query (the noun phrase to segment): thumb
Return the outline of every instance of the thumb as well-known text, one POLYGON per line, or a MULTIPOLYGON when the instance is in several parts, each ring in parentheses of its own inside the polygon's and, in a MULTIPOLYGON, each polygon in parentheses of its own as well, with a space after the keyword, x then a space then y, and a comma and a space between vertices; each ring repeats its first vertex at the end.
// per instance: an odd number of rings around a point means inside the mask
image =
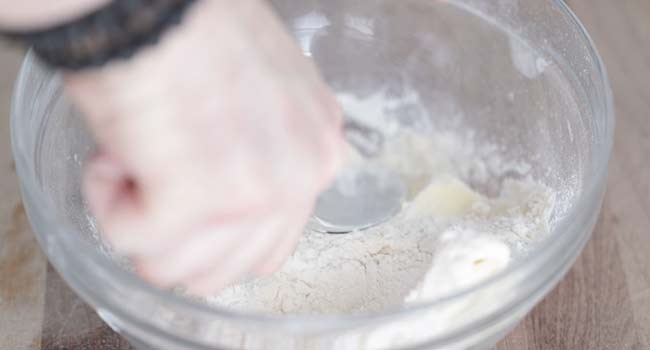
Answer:
POLYGON ((126 235, 124 229, 133 224, 134 220, 130 220, 129 216, 134 219, 141 208, 137 185, 127 172, 125 168, 108 154, 101 151, 90 159, 85 168, 84 185, 84 193, 90 207, 104 231, 105 238, 120 250, 129 250, 131 235, 126 235))

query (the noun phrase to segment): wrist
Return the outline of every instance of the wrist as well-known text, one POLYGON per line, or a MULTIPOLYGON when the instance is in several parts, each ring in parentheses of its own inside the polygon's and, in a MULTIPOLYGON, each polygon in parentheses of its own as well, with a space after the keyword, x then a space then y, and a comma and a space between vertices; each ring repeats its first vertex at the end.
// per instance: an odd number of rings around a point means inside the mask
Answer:
POLYGON ((38 30, 63 24, 88 14, 107 5, 112 0, 22 0, 18 1, 12 0, 0 0, 0 26, 3 30, 24 31, 38 30))
POLYGON ((189 70, 197 68, 191 64, 192 56, 207 56, 202 52, 211 40, 220 40, 212 33, 216 33, 211 26, 216 25, 217 19, 208 22, 205 18, 211 15, 214 4, 221 1, 204 0, 197 1, 186 11, 181 22, 165 31, 155 44, 142 46, 129 59, 116 59, 90 69, 64 71, 64 81, 66 92, 82 111, 91 125, 103 125, 104 121, 126 113, 115 109, 128 109, 130 105, 145 104, 151 99, 151 95, 170 87, 186 65, 189 70))
POLYGON ((146 103, 147 99, 152 101, 151 94, 159 94, 161 90, 169 90, 178 85, 178 81, 191 76, 197 79, 205 75, 203 71, 217 67, 244 64, 242 59, 250 56, 249 49, 246 45, 247 39, 240 37, 245 33, 256 29, 252 29, 262 19, 270 13, 264 1, 254 0, 232 2, 228 0, 204 0, 195 2, 187 11, 181 23, 164 33, 156 44, 142 48, 127 60, 114 60, 101 67, 78 71, 69 71, 65 73, 66 90, 74 102, 79 105, 91 124, 100 124, 117 114, 114 109, 126 104, 146 103))
POLYGON ((2 35, 31 47, 41 59, 52 67, 70 70, 80 70, 105 65, 109 60, 129 58, 142 48, 156 43, 165 32, 179 23, 187 10, 196 0, 155 0, 151 1, 131 0, 116 0, 103 7, 70 22, 40 30, 24 31, 5 30, 2 35))
POLYGON ((128 59, 117 59, 92 69, 65 72, 65 76, 73 80, 83 79, 87 80, 102 81, 104 86, 108 82, 114 85, 125 80, 132 82, 138 75, 133 73, 141 71, 151 72, 166 69, 160 65, 169 65, 173 62, 179 64, 192 61, 192 56, 205 54, 200 51, 219 46, 219 57, 236 56, 243 52, 238 37, 239 33, 255 25, 261 10, 269 11, 263 1, 259 0, 252 0, 232 2, 228 0, 201 0, 195 2, 185 13, 181 22, 161 35, 156 44, 143 47, 128 59))

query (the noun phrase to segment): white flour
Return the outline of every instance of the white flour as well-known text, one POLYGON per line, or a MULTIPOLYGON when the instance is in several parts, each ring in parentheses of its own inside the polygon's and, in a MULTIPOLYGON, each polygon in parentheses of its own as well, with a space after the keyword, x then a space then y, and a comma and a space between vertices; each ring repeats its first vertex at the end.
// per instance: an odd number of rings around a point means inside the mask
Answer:
POLYGON ((554 198, 546 187, 529 181, 507 181, 499 198, 480 200, 459 218, 420 217, 410 220, 406 218, 408 211, 386 224, 364 231, 341 235, 307 232, 294 253, 279 272, 271 276, 230 287, 210 301, 239 310, 276 314, 317 314, 354 313, 399 307, 405 300, 409 302, 439 297, 477 282, 504 268, 510 260, 511 251, 514 256, 523 253, 529 245, 548 234, 548 221, 554 198))
MULTIPOLYGON (((490 147, 475 147, 471 135, 444 133, 424 135, 388 122, 393 103, 386 103, 384 96, 370 96, 362 103, 349 96, 339 96, 346 110, 362 115, 366 110, 383 122, 376 126, 388 137, 383 155, 369 163, 386 167, 398 174, 409 187, 409 202, 398 216, 385 224, 363 231, 340 235, 306 232, 295 251, 280 271, 271 276, 232 286, 208 301, 242 311, 270 314, 344 314, 369 312, 401 307, 405 303, 435 299, 476 283, 500 271, 548 233, 550 216, 554 203, 554 195, 547 187, 530 180, 506 180, 501 183, 499 196, 488 198, 472 190, 459 179, 472 177, 472 182, 490 183, 490 176, 508 173, 521 173, 531 169, 516 162, 507 162, 489 151, 490 147), (389 109, 381 109, 381 102, 389 109)), ((418 104, 417 96, 409 94, 402 101, 418 104)), ((362 160, 353 153, 349 161, 357 165, 362 160)))
MULTIPOLYGON (((349 154, 349 164, 383 166, 398 174, 408 187, 408 202, 399 215, 385 224, 360 232, 339 235, 305 232, 295 251, 280 271, 271 276, 231 286, 205 302, 240 311, 278 315, 331 314, 352 314, 407 307, 441 298, 478 283, 503 270, 550 233, 551 212, 565 200, 545 186, 529 178, 530 164, 514 159, 504 159, 497 145, 476 143, 473 133, 437 130, 420 116, 411 117, 412 129, 381 123, 376 125, 387 138, 382 155, 372 160, 365 160, 353 151, 349 154)), ((332 339, 331 348, 344 350, 404 348, 421 343, 452 328, 486 316, 516 294, 517 280, 504 280, 473 293, 428 307, 424 312, 410 312, 404 317, 393 317, 380 324, 350 331, 332 339)), ((244 328, 221 320, 204 324, 206 337, 235 348, 268 349, 323 349, 323 342, 298 342, 284 333, 244 328)), ((385 96, 371 97, 369 106, 343 95, 342 102, 356 104, 347 110, 358 111, 371 110, 385 120, 399 111, 396 105, 419 104, 418 95, 408 92, 403 98, 392 101, 385 111, 371 104, 384 102, 385 96)), ((128 270, 131 266, 128 259, 106 248, 106 253, 116 259, 128 270)), ((89 216, 90 229, 96 230, 93 219, 89 216)), ((513 314, 513 318, 524 316, 513 314)))

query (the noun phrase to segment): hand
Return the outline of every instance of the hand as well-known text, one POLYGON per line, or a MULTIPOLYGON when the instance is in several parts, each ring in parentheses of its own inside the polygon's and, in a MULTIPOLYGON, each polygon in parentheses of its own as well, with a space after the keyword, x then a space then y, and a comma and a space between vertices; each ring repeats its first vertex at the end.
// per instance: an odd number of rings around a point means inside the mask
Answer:
POLYGON ((200 1, 190 8, 182 24, 168 32, 158 45, 144 49, 128 61, 113 63, 99 70, 70 74, 65 79, 67 93, 85 115, 98 143, 97 155, 86 165, 85 194, 106 238, 119 250, 131 256, 139 273, 150 282, 163 287, 182 285, 199 294, 211 293, 248 274, 267 274, 278 268, 292 251, 312 210, 316 197, 329 184, 339 166, 342 143, 340 108, 310 61, 304 58, 264 1, 245 1, 200 1))

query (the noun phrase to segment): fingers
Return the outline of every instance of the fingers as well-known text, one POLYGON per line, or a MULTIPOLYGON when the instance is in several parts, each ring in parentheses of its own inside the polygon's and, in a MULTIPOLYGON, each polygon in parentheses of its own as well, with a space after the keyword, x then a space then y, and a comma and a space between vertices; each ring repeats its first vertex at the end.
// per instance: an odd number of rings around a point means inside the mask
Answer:
POLYGON ((323 158, 323 170, 320 191, 326 190, 339 172, 343 164, 345 156, 346 144, 343 137, 342 130, 334 130, 327 141, 323 158))
POLYGON ((207 229, 194 235, 189 235, 176 246, 164 253, 151 256, 142 256, 136 259, 136 271, 146 280, 160 287, 170 287, 179 284, 189 276, 199 273, 208 266, 217 269, 223 259, 238 246, 240 241, 245 240, 250 234, 251 229, 224 225, 207 229))
POLYGON ((313 209, 313 205, 296 206, 294 210, 289 210, 289 218, 283 228, 283 231, 274 246, 259 259, 254 269, 255 275, 264 276, 272 274, 280 269, 294 250, 304 231, 304 229, 313 209))
POLYGON ((318 158, 320 167, 319 172, 319 192, 327 188, 343 164, 343 151, 345 144, 343 125, 343 115, 342 110, 336 99, 327 91, 324 89, 315 98, 314 104, 320 107, 315 109, 316 119, 326 123, 324 128, 322 124, 317 128, 320 134, 318 138, 319 142, 318 158))
POLYGON ((273 274, 281 268, 293 251, 300 237, 301 230, 296 230, 295 227, 287 227, 286 231, 282 237, 279 237, 278 242, 267 252, 263 256, 256 265, 253 270, 254 273, 259 276, 267 276, 273 274))
POLYGON ((188 277, 183 283, 191 293, 199 295, 208 295, 217 291, 253 272, 254 267, 264 253, 273 248, 276 243, 278 238, 284 234, 282 220, 276 220, 262 226, 246 239, 239 240, 237 245, 225 256, 220 261, 219 266, 208 266, 198 274, 188 277))
POLYGON ((114 205, 118 197, 124 194, 119 191, 120 185, 126 177, 125 172, 111 159, 105 154, 101 153, 92 157, 86 166, 84 182, 84 190, 90 206, 95 215, 101 217, 105 217, 114 205))
POLYGON ((309 207, 302 206, 302 211, 285 211, 281 213, 275 213, 267 220, 254 225, 246 224, 242 226, 224 225, 203 231, 185 239, 181 244, 170 249, 165 253, 154 256, 140 256, 135 259, 137 273, 151 283, 160 287, 185 286, 192 294, 205 295, 213 293, 232 283, 252 274, 257 275, 262 271, 268 273, 276 270, 290 254, 301 234, 305 219, 304 210, 309 207))
POLYGON ((128 250, 133 237, 122 234, 123 230, 120 229, 121 223, 132 221, 128 218, 136 218, 142 213, 143 209, 141 205, 137 186, 134 181, 120 164, 108 154, 99 152, 86 164, 83 188, 88 202, 91 209, 104 229, 105 237, 115 246, 119 249, 128 250))
MULTIPOLYGON (((106 152, 100 151, 86 163, 83 186, 83 191, 91 210, 102 228, 102 233, 105 239, 116 249, 123 253, 130 254, 143 254, 152 255, 164 250, 184 239, 183 235, 172 236, 174 230, 167 230, 162 220, 152 220, 151 207, 146 205, 144 192, 142 187, 118 161, 106 152)), ((166 215, 173 215, 169 211, 166 215)))
MULTIPOLYGON (((313 97, 307 96, 302 96, 303 99, 312 101, 309 106, 285 108, 288 112, 291 126, 287 149, 283 150, 283 154, 294 154, 293 159, 302 159, 299 163, 293 161, 293 173, 285 178, 292 182, 290 186, 295 186, 297 181, 301 181, 301 185, 306 191, 296 192, 300 197, 295 200, 304 200, 306 196, 319 193, 327 188, 334 178, 343 162, 343 149, 345 144, 341 125, 333 126, 330 121, 324 120, 329 118, 326 111, 320 107, 313 97), (312 135, 309 137, 296 137, 296 135, 312 135), (296 176, 296 171, 300 171, 299 176, 296 176), (311 118, 306 118, 306 115, 311 115, 311 118)), ((289 100, 285 104, 295 103, 295 100, 289 100)))

